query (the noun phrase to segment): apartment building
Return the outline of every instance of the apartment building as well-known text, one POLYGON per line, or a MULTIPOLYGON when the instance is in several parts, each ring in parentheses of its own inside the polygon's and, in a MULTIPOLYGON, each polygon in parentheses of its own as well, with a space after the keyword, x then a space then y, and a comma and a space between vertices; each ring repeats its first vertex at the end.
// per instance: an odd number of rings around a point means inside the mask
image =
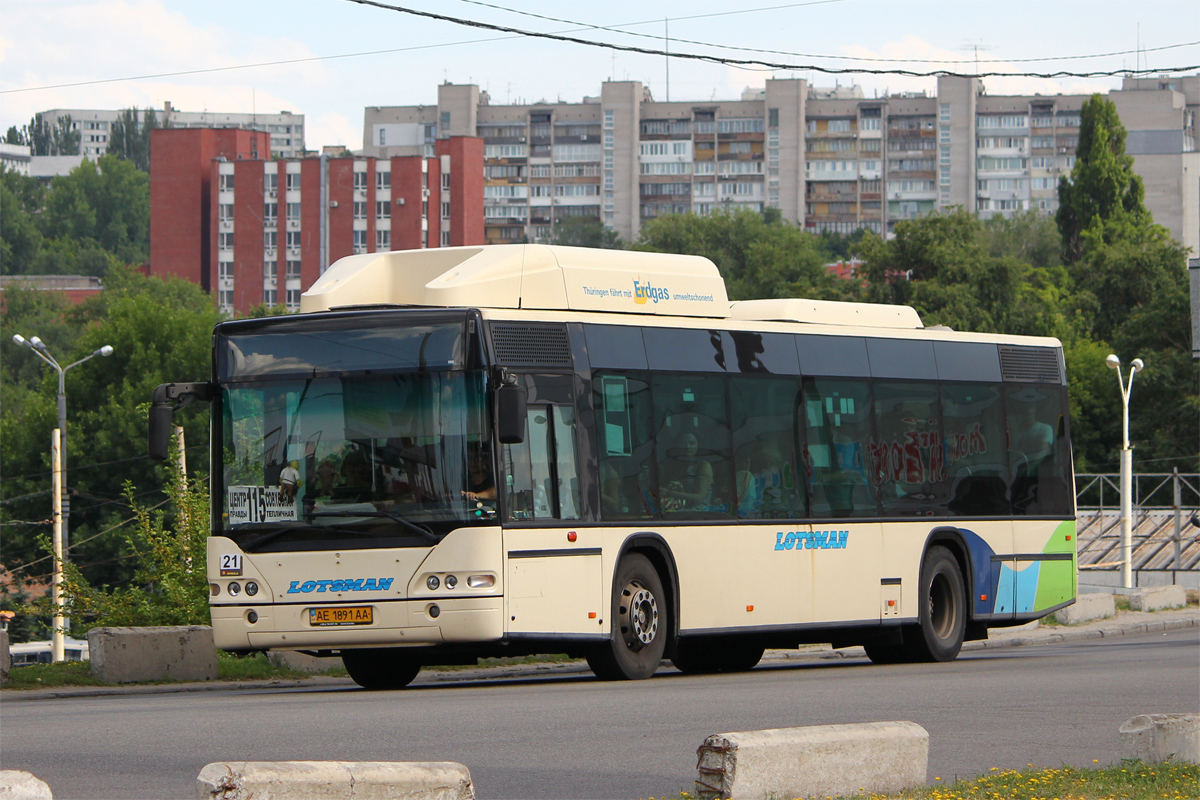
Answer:
MULTIPOLYGON (((1085 95, 988 96, 977 79, 940 78, 934 97, 921 92, 867 99, 857 87, 816 88, 801 80, 768 80, 762 90, 747 90, 737 101, 655 102, 647 88, 637 81, 605 81, 599 95, 574 102, 493 105, 488 93, 473 85, 441 84, 436 105, 365 108, 363 153, 372 156, 431 152, 441 137, 475 135, 485 142, 484 221, 487 242, 547 241, 563 218, 578 215, 599 219, 625 239, 634 239, 643 223, 665 213, 708 213, 717 208, 778 209, 784 219, 812 230, 849 233, 861 227, 886 235, 896 222, 958 205, 984 217, 1034 209, 1051 214, 1057 207, 1057 181, 1073 167, 1085 95)), ((1200 253, 1200 156, 1196 152, 1195 112, 1200 106, 1200 75, 1181 79, 1129 80, 1111 95, 1129 132, 1127 150, 1147 183, 1147 206, 1176 239, 1200 253)))
MULTIPOLYGON (((155 110, 158 126, 178 128, 224 128, 266 132, 269 136, 269 152, 283 158, 299 157, 305 154, 305 115, 284 111, 275 114, 208 112, 187 112, 176 109, 167 101, 161 110, 155 110)), ((113 123, 119 119, 126 109, 110 110, 82 109, 55 109, 40 112, 51 127, 57 126, 59 117, 70 116, 72 129, 80 132, 80 154, 94 159, 107 152, 109 137, 113 123)), ((144 121, 145 111, 139 109, 139 123, 144 121)))
POLYGON ((260 304, 298 309, 301 294, 337 259, 348 255, 392 250, 481 244, 483 240, 483 143, 475 137, 453 137, 437 140, 431 156, 271 158, 269 133, 236 129, 165 129, 152 132, 150 181, 151 203, 150 274, 182 276, 213 293, 219 309, 228 314, 243 313, 260 304))

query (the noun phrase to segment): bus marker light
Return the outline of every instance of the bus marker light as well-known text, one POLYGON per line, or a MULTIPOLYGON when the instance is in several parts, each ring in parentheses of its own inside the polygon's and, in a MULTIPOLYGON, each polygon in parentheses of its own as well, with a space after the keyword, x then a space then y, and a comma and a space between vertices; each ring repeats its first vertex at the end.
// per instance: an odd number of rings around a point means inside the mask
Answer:
POLYGON ((753 612, 755 606, 751 605, 747 605, 746 607, 746 611, 749 612, 753 612))
POLYGON ((428 589, 432 590, 436 590, 440 585, 440 581, 436 574, 428 577, 426 582, 428 589))
POLYGON ((895 600, 888 600, 888 606, 890 607, 894 607, 895 605, 895 600))
POLYGON ((428 615, 432 618, 436 618, 440 616, 440 608, 435 604, 428 607, 428 615))
POLYGON ((1070 541, 1072 537, 1069 533, 1065 537, 1066 541, 1070 541))
POLYGON ((567 534, 567 540, 570 542, 576 542, 578 537, 576 531, 569 531, 567 534))
POLYGON ((596 612, 589 612, 588 614, 588 618, 590 619, 594 619, 598 616, 596 612))
POLYGON ((467 583, 470 588, 489 588, 495 585, 495 577, 491 575, 474 575, 467 578, 467 583))
POLYGON ((986 602, 988 598, 989 597, 985 594, 981 594, 980 596, 980 600, 986 602))
POLYGON ((218 596, 220 593, 220 585, 216 583, 210 584, 210 589, 212 596, 218 596))
POLYGON ((452 589, 456 587, 458 580, 456 576, 452 575, 447 575, 445 579, 445 584, 448 589, 452 589))

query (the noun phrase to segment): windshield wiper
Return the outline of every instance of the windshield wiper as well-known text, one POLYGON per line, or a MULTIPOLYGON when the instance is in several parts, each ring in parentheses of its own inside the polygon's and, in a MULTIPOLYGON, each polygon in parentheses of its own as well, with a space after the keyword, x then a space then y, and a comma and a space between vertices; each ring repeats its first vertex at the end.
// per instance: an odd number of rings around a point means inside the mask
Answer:
POLYGON ((422 537, 435 544, 440 541, 438 536, 425 526, 414 523, 388 511, 365 511, 340 510, 336 511, 304 511, 304 518, 331 517, 351 518, 355 517, 378 518, 387 518, 397 523, 406 530, 422 537))
POLYGON ((241 545, 243 552, 249 552, 259 546, 267 543, 285 534, 299 530, 308 531, 312 531, 312 526, 305 524, 293 524, 274 529, 255 538, 241 545))

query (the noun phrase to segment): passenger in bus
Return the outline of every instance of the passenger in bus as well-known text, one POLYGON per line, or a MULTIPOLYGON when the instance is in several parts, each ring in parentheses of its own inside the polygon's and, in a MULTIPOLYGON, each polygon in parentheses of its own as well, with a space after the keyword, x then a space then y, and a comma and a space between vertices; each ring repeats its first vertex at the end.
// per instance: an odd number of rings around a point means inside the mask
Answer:
POLYGON ((713 482, 713 469, 709 462, 698 457, 698 439, 694 433, 684 432, 679 437, 669 459, 661 465, 661 479, 664 509, 668 511, 691 509, 705 509, 709 504, 713 482))
POLYGON ((301 482, 297 461, 293 460, 287 463, 282 470, 279 478, 280 492, 285 502, 294 502, 301 482))
POLYGON ((1052 454, 1055 437, 1053 428, 1048 424, 1039 420, 1035 403, 1030 400, 1022 402, 1019 398, 1012 398, 1020 401, 1009 404, 1012 441, 1013 470, 1015 475, 1035 475, 1039 464, 1052 454))

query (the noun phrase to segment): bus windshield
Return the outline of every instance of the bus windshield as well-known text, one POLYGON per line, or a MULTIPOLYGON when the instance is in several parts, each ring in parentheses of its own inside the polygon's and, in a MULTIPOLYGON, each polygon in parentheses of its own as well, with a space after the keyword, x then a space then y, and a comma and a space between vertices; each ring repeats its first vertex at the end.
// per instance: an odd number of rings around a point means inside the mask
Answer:
MULTIPOLYGON (((467 525, 489 524, 496 516, 485 371, 452 368, 385 371, 387 362, 404 364, 406 354, 397 351, 371 369, 306 377, 285 377, 267 369, 266 380, 236 373, 222 384, 219 399, 219 489, 217 534, 233 538, 244 550, 308 550, 380 547, 429 546, 450 530, 467 525)), ((262 357, 272 339, 291 347, 291 338, 255 335, 252 349, 233 336, 224 344, 232 353, 227 365, 250 349, 260 364, 272 361, 262 357)), ((353 352, 351 332, 342 330, 336 338, 344 356, 353 352)), ((311 341, 306 360, 319 360, 311 341)), ((393 336, 388 344, 403 345, 405 338, 393 336)), ((428 343, 430 337, 414 337, 412 344, 428 343)), ((338 366, 356 366, 338 357, 338 366)))

